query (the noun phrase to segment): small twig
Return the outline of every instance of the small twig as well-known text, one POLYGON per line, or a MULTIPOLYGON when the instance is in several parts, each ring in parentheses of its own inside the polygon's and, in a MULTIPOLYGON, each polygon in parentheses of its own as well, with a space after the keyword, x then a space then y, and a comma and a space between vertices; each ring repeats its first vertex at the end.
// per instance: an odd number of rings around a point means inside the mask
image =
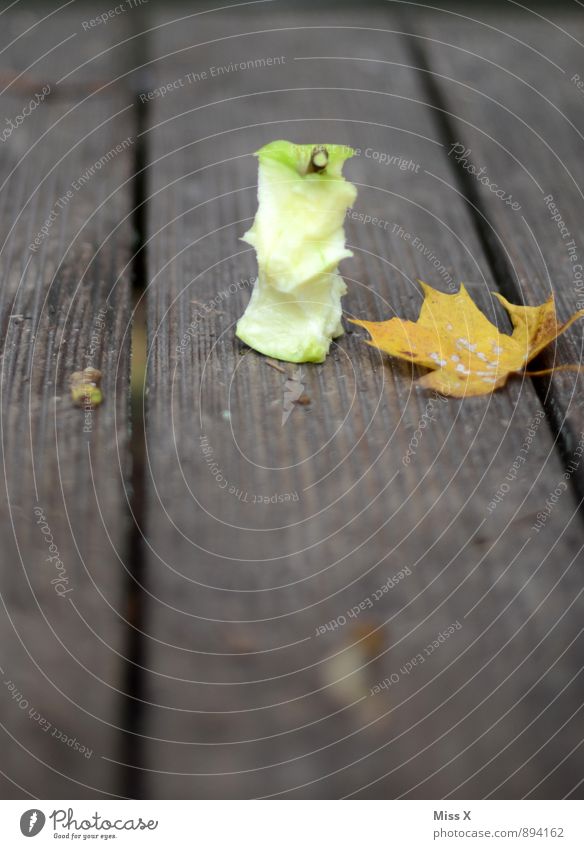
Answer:
POLYGON ((286 375, 287 373, 285 369, 272 360, 268 359, 265 359, 266 364, 269 366, 282 374, 286 375))
POLYGON ((301 406, 305 406, 311 403, 311 399, 308 395, 304 393, 304 394, 300 395, 297 399, 293 400, 293 403, 301 406))
POLYGON ((312 150, 310 161, 308 166, 307 173, 321 173, 328 166, 329 156, 327 149, 323 146, 317 146, 312 150))

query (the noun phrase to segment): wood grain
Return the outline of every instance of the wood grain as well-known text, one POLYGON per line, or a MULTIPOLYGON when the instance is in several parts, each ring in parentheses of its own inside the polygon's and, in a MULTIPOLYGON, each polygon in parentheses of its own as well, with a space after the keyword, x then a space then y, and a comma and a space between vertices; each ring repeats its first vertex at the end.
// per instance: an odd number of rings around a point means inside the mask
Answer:
POLYGON ((220 12, 179 21, 161 20, 152 44, 154 90, 173 88, 148 100, 146 141, 149 159, 147 449, 146 699, 144 737, 147 794, 154 797, 399 797, 555 796, 567 794, 582 776, 581 764, 570 754, 579 738, 582 579, 573 566, 581 545, 581 528, 570 486, 561 495, 539 533, 531 530, 537 514, 563 479, 563 467, 533 385, 517 379, 491 398, 442 401, 415 387, 416 373, 366 347, 359 332, 347 332, 322 366, 304 366, 300 376, 311 402, 281 422, 286 377, 234 339, 233 325, 244 308, 255 269, 254 255, 240 240, 256 209, 256 162, 251 153, 271 138, 348 143, 362 151, 345 169, 359 189, 358 205, 346 228, 354 257, 344 263, 347 314, 368 318, 415 317, 421 301, 417 277, 448 291, 463 279, 486 312, 507 328, 489 293, 499 288, 445 150, 442 132, 394 18, 363 11, 328 16, 271 9, 261 15, 220 12), (424 650, 454 621, 462 625, 433 652, 424 650), (511 471, 533 425, 534 434, 515 480, 511 471), (283 62, 236 67, 266 57, 285 57, 283 62), (403 576, 377 600, 380 589, 401 572, 403 576), (317 637, 318 629, 333 620, 340 624, 317 637), (503 498, 488 507, 512 474, 503 498), (372 695, 377 684, 390 678, 393 684, 372 695), (277 500, 292 492, 299 500, 277 500))
MULTIPOLYGON (((453 150, 453 161, 458 155, 467 198, 478 207, 476 217, 498 265, 502 288, 513 301, 540 304, 553 292, 561 321, 584 306, 584 245, 582 241, 581 214, 584 199, 582 157, 584 147, 583 92, 572 79, 582 67, 584 23, 581 15, 539 14, 527 9, 503 20, 480 13, 476 20, 447 13, 409 18, 409 26, 416 34, 415 43, 431 70, 425 79, 440 91, 441 117, 447 121, 448 145, 461 145, 453 150), (472 167, 521 207, 517 211, 471 174, 472 167)), ((584 435, 584 417, 580 396, 584 385, 580 375, 564 371, 543 379, 539 387, 562 443, 566 464, 577 458, 584 435)), ((582 362, 582 326, 579 322, 540 357, 534 368, 582 362)), ((580 467, 572 474, 581 498, 584 494, 584 469, 580 467)))
POLYGON ((100 15, 105 14, 112 8, 101 10, 81 2, 58 7, 39 6, 35 9, 8 9, 0 15, 2 37, 0 45, 0 91, 32 95, 46 82, 52 85, 54 93, 63 92, 69 97, 107 86, 132 68, 134 46, 139 42, 142 25, 141 6, 101 20, 100 15))
MULTIPOLYGON (((131 96, 118 94, 91 99, 89 86, 84 104, 64 97, 46 100, 3 141, 0 159, 0 319, 2 346, 1 419, 2 462, 1 531, 0 701, 2 797, 78 798, 120 795, 123 791, 115 758, 119 758, 129 612, 126 608, 128 517, 126 488, 129 474, 130 272, 128 265, 134 238, 131 223, 131 182, 135 136, 131 96), (104 404, 92 412, 71 405, 69 375, 88 366, 101 370, 104 404)), ((13 86, 0 97, 2 115, 16 117, 30 100, 30 94, 13 86)), ((9 36, 20 31, 22 17, 7 15, 9 36)), ((42 52, 43 38, 35 38, 37 56, 42 52)))

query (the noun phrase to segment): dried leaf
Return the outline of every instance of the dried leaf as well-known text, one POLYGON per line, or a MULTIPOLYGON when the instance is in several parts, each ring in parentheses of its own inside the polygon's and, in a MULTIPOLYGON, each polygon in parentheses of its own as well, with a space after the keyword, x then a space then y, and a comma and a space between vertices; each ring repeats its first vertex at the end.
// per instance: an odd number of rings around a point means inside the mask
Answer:
MULTIPOLYGON (((536 307, 513 305, 498 293, 493 293, 509 313, 513 326, 512 335, 502 334, 476 306, 463 285, 456 294, 444 294, 420 281, 425 297, 418 320, 414 322, 395 318, 382 322, 351 320, 366 329, 370 335, 369 344, 394 356, 433 370, 420 379, 420 385, 447 395, 458 397, 488 394, 505 384, 510 374, 521 372, 526 364, 562 333, 577 319, 584 316, 584 310, 578 311, 562 326, 557 321, 553 295, 543 304, 536 307)), ((579 365, 569 365, 557 369, 580 369, 579 365)))

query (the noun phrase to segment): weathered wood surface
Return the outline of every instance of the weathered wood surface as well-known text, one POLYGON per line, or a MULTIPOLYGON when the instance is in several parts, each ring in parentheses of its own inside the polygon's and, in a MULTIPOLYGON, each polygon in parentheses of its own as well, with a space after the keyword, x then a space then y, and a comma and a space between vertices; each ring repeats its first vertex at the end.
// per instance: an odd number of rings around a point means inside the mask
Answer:
MULTIPOLYGON (((74 98, 57 85, 54 73, 75 58, 70 48, 54 51, 51 68, 35 61, 58 34, 55 29, 41 24, 35 36, 26 36, 0 56, 7 83, 0 100, 1 116, 14 120, 47 81, 53 91, 0 145, 0 271, 2 495, 1 499, 0 638, 1 797, 75 798, 123 795, 119 768, 110 761, 120 750, 126 668, 124 659, 129 625, 126 597, 129 522, 127 517, 129 373, 130 369, 130 274, 128 268, 133 238, 131 223, 131 178, 135 136, 130 96, 117 93, 91 98, 91 85, 74 98), (69 391, 69 374, 90 365, 101 370, 105 403, 92 413, 72 407, 69 391), (14 69, 34 76, 34 80, 12 82, 14 69), (110 157, 125 138, 131 141, 110 157)), ((5 14, 2 18, 2 47, 23 31, 27 16, 5 14)), ((77 18, 61 14, 58 30, 66 34, 77 18)), ((87 55, 88 43, 77 56, 87 55)))
POLYGON ((21 10, 14 8, 0 15, 2 42, 0 46, 0 88, 25 93, 34 92, 38 82, 51 84, 56 91, 86 95, 110 84, 131 68, 129 62, 140 31, 137 21, 141 11, 135 9, 133 14, 122 13, 96 25, 95 21, 100 11, 85 4, 73 3, 66 9, 52 8, 46 5, 36 9, 21 10))
MULTIPOLYGON (((514 290, 535 304, 553 288, 563 318, 577 306, 572 267, 541 198, 552 191, 578 235, 581 169, 582 95, 570 76, 583 64, 572 38, 579 22, 535 20, 530 12, 485 27, 462 18, 365 11, 317 14, 282 3, 214 11, 183 9, 163 17, 142 8, 86 30, 95 11, 78 4, 53 16, 7 11, 0 18, 1 114, 13 118, 47 80, 52 96, 0 146, 0 294, 3 484, 0 644, 3 796, 294 797, 556 797, 581 793, 582 621, 580 466, 563 479, 581 433, 580 377, 559 374, 543 385, 517 379, 491 398, 443 401, 415 387, 416 370, 381 357, 349 329, 324 365, 277 370, 234 338, 233 328, 247 301, 255 270, 253 251, 239 240, 256 212, 257 147, 274 138, 344 142, 361 150, 346 167, 360 194, 346 231, 355 256, 344 263, 347 314, 380 319, 396 314, 415 318, 421 302, 418 277, 448 292, 462 281, 501 329, 510 326, 489 292, 514 290), (133 263, 149 322, 144 423, 129 427, 130 259, 137 238, 147 242, 148 264, 133 263), (476 197, 448 150, 460 137, 521 204, 534 236, 478 187, 476 197), (68 375, 89 362, 102 370, 105 402, 90 418, 90 434, 68 398, 68 375), (70 184, 126 137, 133 143, 112 158, 63 206, 35 253, 28 246, 70 184), (57 574, 34 507, 41 507, 72 592, 60 599, 50 581, 57 574), (311 400, 282 421, 287 378, 295 376, 311 400), (146 445, 142 485, 129 508, 130 452, 139 476, 143 437, 146 445), (554 492, 560 493, 539 533, 532 527, 554 492), (425 649, 455 621, 462 625, 430 654, 425 649), (541 104, 565 122, 561 133, 541 104), (144 164, 146 181, 127 181, 144 164), (87 759, 69 740, 92 750, 87 759)), ((556 348, 561 362, 580 360, 581 331, 574 327, 556 348)), ((138 347, 133 400, 141 401, 138 347)))
MULTIPOLYGON (((514 300, 536 305, 554 294, 561 320, 584 306, 584 250, 581 221, 584 200, 582 154, 584 143, 584 90, 576 84, 583 75, 584 52, 581 44, 584 31, 582 12, 543 22, 538 13, 526 10, 522 15, 511 14, 503 18, 479 14, 473 19, 447 13, 407 18, 409 28, 416 34, 412 42, 430 70, 425 81, 439 91, 440 117, 447 122, 448 147, 464 181, 464 192, 477 207, 477 223, 490 245, 504 292, 514 300), (480 180, 488 180, 495 186, 484 185, 480 180), (513 210, 511 200, 521 208, 513 210)), ((584 440, 584 413, 581 398, 584 382, 582 376, 563 371, 541 381, 540 391, 555 425, 568 463, 584 440)), ((536 368, 581 361, 583 333, 580 324, 537 360, 536 368)), ((580 465, 573 475, 581 498, 584 494, 584 466, 580 465)))
POLYGON ((357 211, 388 222, 373 226, 356 217, 346 222, 354 257, 342 267, 350 288, 345 310, 359 317, 415 316, 421 302, 416 277, 445 289, 464 279, 479 303, 506 328, 489 292, 500 288, 460 189, 436 114, 396 19, 359 10, 334 17, 273 9, 260 15, 222 12, 160 24, 152 41, 152 90, 173 87, 148 101, 146 140, 149 152, 148 248, 147 545, 144 746, 145 792, 154 797, 272 796, 543 797, 569 794, 582 777, 579 735, 582 579, 573 562, 582 542, 581 523, 569 485, 539 533, 532 529, 537 514, 563 479, 562 463, 545 416, 536 427, 520 471, 500 502, 489 508, 521 452, 535 417, 543 417, 533 383, 517 380, 491 398, 442 402, 415 387, 411 368, 390 362, 365 346, 359 332, 348 332, 323 366, 305 366, 300 377, 311 403, 281 422, 286 376, 235 340, 232 329, 245 304, 255 268, 253 252, 239 240, 256 210, 256 165, 252 152, 272 138, 345 142, 363 151, 346 169, 359 188, 357 211), (264 57, 285 57, 280 63, 214 75, 212 69, 264 57), (463 626, 427 658, 423 649, 457 620, 463 626), (374 150, 413 161, 408 171, 374 158, 374 150), (406 567, 408 573, 377 601, 375 592, 406 567), (341 616, 348 622, 317 637, 318 628, 341 616), (375 696, 370 690, 394 674, 398 681, 375 696), (298 501, 278 502, 286 493, 298 493, 298 501), (406 667, 421 652, 425 663, 406 667), (364 602, 355 619, 346 612, 364 602), (420 420, 427 425, 413 445, 420 420))

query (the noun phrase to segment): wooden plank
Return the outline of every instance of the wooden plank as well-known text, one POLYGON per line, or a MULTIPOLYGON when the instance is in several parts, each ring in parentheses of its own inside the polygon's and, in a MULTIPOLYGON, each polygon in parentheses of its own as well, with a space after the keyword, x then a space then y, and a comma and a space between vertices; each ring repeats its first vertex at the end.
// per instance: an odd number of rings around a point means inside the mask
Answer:
POLYGON ((130 67, 133 50, 139 40, 138 35, 142 18, 141 7, 124 6, 125 11, 109 16, 110 9, 94 10, 83 4, 70 4, 55 8, 42 6, 21 11, 14 8, 0 15, 1 38, 0 49, 0 90, 35 94, 39 81, 51 84, 54 93, 64 90, 70 97, 73 92, 88 88, 99 89, 115 80, 130 67))
POLYGON ((562 480, 563 469, 531 382, 515 381, 491 398, 441 401, 414 386, 412 369, 383 358, 363 344, 360 332, 347 332, 324 365, 303 367, 300 378, 311 401, 281 425, 286 376, 235 340, 232 327, 246 304, 255 269, 253 253, 239 241, 256 209, 256 148, 275 137, 343 142, 362 150, 346 169, 360 189, 356 215, 347 219, 348 238, 355 255, 342 266, 349 286, 346 312, 361 317, 415 316, 420 304, 419 277, 445 290, 464 279, 479 303, 502 324, 489 293, 496 286, 431 113, 392 18, 359 11, 329 16, 271 11, 268 15, 218 13, 161 25, 153 49, 156 74, 147 119, 150 158, 147 581, 145 765, 148 796, 177 798, 281 796, 445 797, 550 795, 567 793, 581 775, 568 756, 578 733, 571 715, 580 703, 573 677, 580 670, 582 583, 571 564, 582 542, 575 500, 567 487, 539 533, 531 530, 537 513, 562 480), (516 462, 522 470, 492 505, 516 462), (461 623, 447 639, 437 636, 455 622, 461 623), (365 214, 382 221, 366 225, 365 214), (277 501, 292 492, 298 500, 277 501))
MULTIPOLYGON (((0 713, 2 758, 0 784, 1 797, 78 798, 117 795, 123 793, 115 760, 120 749, 128 619, 126 607, 127 558, 128 407, 130 359, 130 301, 128 264, 133 237, 131 222, 131 177, 135 136, 131 100, 119 94, 90 99, 80 106, 65 97, 44 101, 3 140, 0 162, 0 318, 2 344, 1 411, 2 474, 1 517, 0 713), (69 375, 88 366, 101 370, 104 403, 94 411, 72 407, 69 375)), ((2 114, 15 119, 31 97, 12 88, 0 98, 2 114)))
MULTIPOLYGON (((502 28, 498 17, 481 14, 476 19, 447 12, 409 18, 411 27, 418 35, 414 43, 431 70, 426 82, 439 88, 446 117, 448 140, 454 160, 458 159, 467 195, 479 206, 478 219, 499 267, 503 289, 517 301, 522 298, 529 304, 540 303, 553 292, 561 320, 584 307, 584 244, 580 223, 583 198, 582 154, 584 146, 583 94, 576 81, 582 74, 581 40, 584 33, 582 15, 543 15, 528 9, 506 17, 502 28), (506 195, 499 198, 484 181, 488 179, 506 195), (480 173, 475 177, 470 173, 473 167, 480 173)), ((573 460, 584 433, 584 412, 579 397, 584 386, 581 375, 562 371, 541 381, 540 392, 553 416, 567 461, 573 460)), ((582 325, 577 325, 543 355, 534 367, 545 368, 560 364, 582 362, 582 325)), ((580 467, 572 474, 581 498, 584 494, 584 469, 580 467)))

